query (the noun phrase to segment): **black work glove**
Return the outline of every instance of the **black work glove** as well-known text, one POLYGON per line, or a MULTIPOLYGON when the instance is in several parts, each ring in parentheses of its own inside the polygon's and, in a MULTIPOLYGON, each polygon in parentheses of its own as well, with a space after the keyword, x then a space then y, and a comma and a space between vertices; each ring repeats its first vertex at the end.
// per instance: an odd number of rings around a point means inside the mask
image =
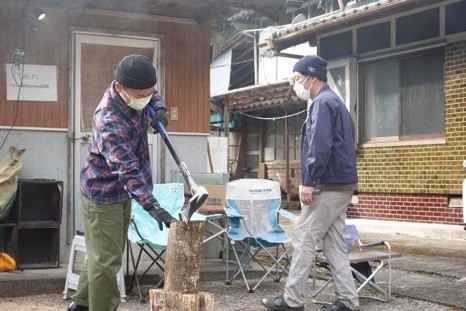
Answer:
POLYGON ((155 203, 149 206, 144 208, 157 222, 159 226, 160 231, 163 231, 163 225, 164 223, 167 228, 169 228, 171 223, 178 220, 173 217, 164 209, 160 206, 158 202, 155 202, 155 203))
POLYGON ((168 123, 168 113, 166 110, 162 109, 158 109, 155 114, 154 119, 150 121, 150 124, 153 129, 154 129, 153 133, 156 134, 158 133, 157 124, 157 122, 161 122, 165 128, 167 128, 166 127, 168 123))

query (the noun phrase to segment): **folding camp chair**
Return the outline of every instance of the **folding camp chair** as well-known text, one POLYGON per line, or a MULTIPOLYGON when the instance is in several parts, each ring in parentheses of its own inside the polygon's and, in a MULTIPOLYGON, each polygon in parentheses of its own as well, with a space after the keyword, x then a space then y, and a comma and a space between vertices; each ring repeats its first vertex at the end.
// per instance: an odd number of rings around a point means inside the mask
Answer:
POLYGON ((230 286, 237 275, 241 274, 247 288, 250 293, 254 292, 266 277, 270 276, 274 281, 278 282, 283 274, 287 274, 287 268, 289 264, 288 249, 285 244, 291 242, 291 237, 289 237, 278 223, 277 214, 290 218, 290 213, 280 209, 281 201, 280 183, 274 181, 261 179, 240 179, 227 183, 226 191, 226 200, 228 208, 225 208, 228 225, 227 235, 230 245, 227 249, 226 283, 230 286), (259 281, 251 289, 245 271, 252 262, 257 263, 265 273, 259 281), (230 278, 229 274, 229 247, 233 250, 236 268, 230 278), (270 252, 268 248, 275 248, 275 255, 270 252), (265 256, 267 260, 260 260, 261 255, 265 256), (271 266, 267 266, 266 261, 272 262, 271 266))
MULTIPOLYGON (((130 225, 128 231, 127 258, 127 271, 129 271, 129 259, 132 262, 133 274, 127 287, 130 291, 136 284, 141 301, 143 300, 140 288, 140 279, 150 271, 152 267, 157 266, 163 273, 165 266, 164 254, 168 243, 169 229, 165 228, 160 232, 157 222, 133 199, 132 206, 132 216, 130 225), (143 259, 149 260, 149 264, 142 273, 138 274, 138 269, 143 259), (139 252, 135 258, 131 242, 136 244, 139 248, 139 252), (144 253, 147 258, 142 258, 144 253)), ((165 184, 154 184, 153 189, 153 194, 163 208, 167 210, 172 216, 178 219, 185 200, 184 193, 184 185, 181 183, 169 183, 165 184)), ((211 222, 223 216, 220 214, 214 214, 206 216, 195 212, 191 218, 191 221, 202 221, 211 222)), ((203 242, 206 242, 214 238, 221 238, 224 233, 225 229, 219 227, 218 232, 209 231, 208 236, 203 242)), ((163 281, 163 277, 156 286, 157 288, 163 281)))
MULTIPOLYGON (((358 283, 357 290, 359 297, 376 299, 380 301, 387 302, 392 299, 391 294, 391 259, 403 256, 399 253, 392 253, 390 243, 386 241, 379 241, 365 244, 360 240, 356 225, 346 225, 344 231, 347 249, 349 256, 353 278, 358 283), (382 282, 376 282, 375 277, 386 265, 388 277, 386 288, 381 288, 382 282), (375 291, 380 295, 360 295, 361 290, 367 287, 375 291), (384 247, 384 251, 376 250, 367 250, 378 246, 384 247), (357 250, 353 251, 353 246, 357 240, 357 250)), ((328 278, 323 285, 316 289, 317 267, 323 267, 329 270, 329 264, 327 260, 320 250, 316 250, 314 261, 314 269, 312 284, 312 297, 314 303, 329 304, 331 303, 316 300, 316 297, 332 282, 333 277, 328 278)))

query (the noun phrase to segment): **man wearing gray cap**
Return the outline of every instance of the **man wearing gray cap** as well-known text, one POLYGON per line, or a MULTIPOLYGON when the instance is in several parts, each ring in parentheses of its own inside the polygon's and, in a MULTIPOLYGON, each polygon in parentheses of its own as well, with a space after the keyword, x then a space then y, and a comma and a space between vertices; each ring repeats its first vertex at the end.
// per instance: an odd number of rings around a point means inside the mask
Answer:
POLYGON ((343 232, 345 225, 347 207, 357 186, 356 156, 354 147, 355 137, 354 125, 349 112, 339 97, 327 86, 327 62, 317 55, 303 57, 294 65, 292 83, 297 96, 304 100, 312 100, 308 110, 308 116, 302 128, 301 175, 300 197, 302 209, 298 222, 294 230, 292 262, 283 295, 262 300, 262 304, 270 310, 304 310, 306 286, 316 248, 321 248, 329 263, 334 282, 337 299, 332 305, 322 307, 322 310, 332 311, 347 310, 359 310, 359 301, 352 275, 343 232))
POLYGON ((176 221, 166 210, 162 208, 152 194, 153 186, 149 153, 147 132, 149 124, 147 105, 152 106, 156 112, 155 120, 167 125, 167 109, 163 99, 154 88, 157 81, 156 71, 149 58, 139 55, 130 55, 125 57, 118 63, 115 73, 115 80, 108 87, 94 113, 92 125, 92 138, 89 144, 89 152, 80 176, 80 186, 84 228, 87 250, 73 303, 68 307, 68 311, 112 311, 117 309, 120 299, 116 276, 122 264, 122 254, 124 250, 131 213, 131 200, 135 199, 157 222, 161 231, 164 225, 169 227, 171 222, 176 221))

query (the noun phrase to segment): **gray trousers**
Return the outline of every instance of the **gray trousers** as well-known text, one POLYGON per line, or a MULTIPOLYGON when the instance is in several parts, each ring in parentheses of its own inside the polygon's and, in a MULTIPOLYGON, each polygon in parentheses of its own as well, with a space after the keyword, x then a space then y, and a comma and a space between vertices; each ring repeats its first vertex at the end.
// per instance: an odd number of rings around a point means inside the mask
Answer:
POLYGON ((347 206, 350 202, 353 191, 329 191, 313 192, 313 203, 309 206, 303 206, 298 223, 294 230, 292 261, 286 284, 284 296, 286 303, 291 307, 303 306, 307 289, 307 283, 314 256, 316 246, 322 248, 323 253, 328 260, 334 283, 336 296, 350 309, 355 310, 359 309, 359 299, 351 272, 343 230, 345 225, 347 206))

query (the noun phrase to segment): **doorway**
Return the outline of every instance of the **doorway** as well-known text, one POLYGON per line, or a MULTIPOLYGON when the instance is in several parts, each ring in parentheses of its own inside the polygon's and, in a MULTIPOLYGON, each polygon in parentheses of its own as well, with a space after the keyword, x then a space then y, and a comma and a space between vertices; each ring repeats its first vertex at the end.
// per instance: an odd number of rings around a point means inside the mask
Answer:
MULTIPOLYGON (((92 120, 93 114, 106 89, 114 79, 114 72, 117 64, 124 56, 132 54, 140 54, 150 58, 156 68, 158 79, 157 88, 163 96, 163 87, 164 75, 161 67, 161 38, 155 38, 132 36, 119 36, 102 33, 80 32, 73 32, 72 65, 72 79, 71 83, 72 89, 70 114, 71 146, 72 164, 70 181, 71 195, 71 207, 68 214, 68 240, 72 240, 75 230, 83 230, 79 190, 79 184, 80 170, 88 153, 88 143, 92 129, 92 120)), ((153 177, 155 183, 160 180, 160 155, 159 151, 160 139, 154 135, 148 135, 153 177)))

